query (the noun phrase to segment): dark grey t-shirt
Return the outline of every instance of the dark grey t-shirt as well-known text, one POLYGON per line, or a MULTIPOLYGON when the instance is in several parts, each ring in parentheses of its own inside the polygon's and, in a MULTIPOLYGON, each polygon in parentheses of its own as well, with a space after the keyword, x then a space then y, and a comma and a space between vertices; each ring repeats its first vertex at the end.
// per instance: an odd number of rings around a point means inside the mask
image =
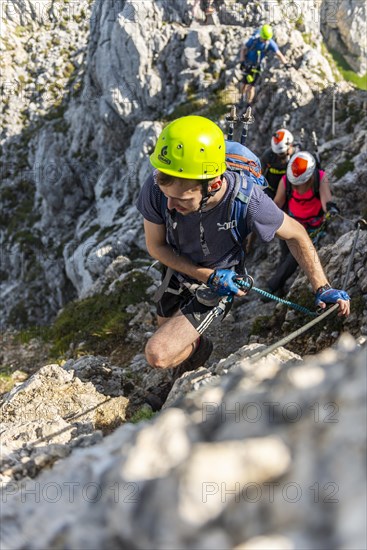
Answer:
MULTIPOLYGON (((202 222, 204 229, 206 242, 210 251, 209 255, 204 255, 200 242, 200 214, 197 212, 187 215, 176 214, 177 228, 181 254, 189 258, 196 264, 212 268, 228 268, 236 265, 240 262, 241 254, 239 247, 235 242, 231 233, 229 205, 235 184, 235 175, 227 171, 224 175, 228 184, 226 192, 221 202, 210 210, 202 213, 202 222)), ((249 203, 246 218, 246 232, 255 231, 263 241, 268 242, 273 239, 275 233, 283 223, 284 213, 264 193, 259 187, 255 186, 249 203)), ((164 197, 152 175, 147 179, 142 188, 137 203, 137 208, 146 220, 156 224, 165 224, 165 218, 162 211, 161 202, 164 197)), ((167 239, 170 245, 174 245, 170 238, 168 233, 167 239)))

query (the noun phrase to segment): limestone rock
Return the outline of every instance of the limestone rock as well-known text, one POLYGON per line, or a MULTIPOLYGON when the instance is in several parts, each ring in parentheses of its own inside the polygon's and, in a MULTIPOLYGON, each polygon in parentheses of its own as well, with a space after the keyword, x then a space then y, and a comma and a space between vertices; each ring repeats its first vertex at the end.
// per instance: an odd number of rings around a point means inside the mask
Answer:
MULTIPOLYGON (((174 547, 185 548, 240 548, 332 548, 363 547, 365 536, 365 461, 366 445, 364 425, 358 421, 364 413, 366 394, 366 348, 358 348, 352 338, 345 336, 340 340, 337 348, 307 359, 302 363, 283 364, 280 369, 247 388, 245 371, 230 368, 227 375, 187 396, 180 406, 167 409, 151 421, 137 425, 126 424, 87 450, 82 449, 54 465, 51 472, 44 471, 36 480, 13 481, 2 488, 1 520, 4 526, 2 544, 4 548, 40 547, 59 548, 61 535, 64 547, 109 547, 114 544, 150 548, 174 547), (38 493, 41 498, 33 506, 38 493)), ((71 373, 65 373, 63 380, 68 381, 71 373)))
MULTIPOLYGON (((0 409, 3 428, 1 438, 2 443, 1 454, 2 471, 7 472, 5 479, 13 472, 18 479, 25 467, 19 468, 19 461, 22 456, 28 456, 31 460, 42 451, 45 456, 61 456, 70 452, 71 446, 76 445, 79 436, 97 433, 96 430, 110 431, 124 421, 128 400, 120 394, 115 397, 106 396, 98 392, 91 382, 83 382, 75 376, 73 370, 66 370, 56 365, 49 365, 42 368, 25 382, 14 387, 3 399, 0 409), (56 454, 53 449, 59 449, 56 454)), ((37 471, 44 465, 44 461, 38 465, 37 471)))

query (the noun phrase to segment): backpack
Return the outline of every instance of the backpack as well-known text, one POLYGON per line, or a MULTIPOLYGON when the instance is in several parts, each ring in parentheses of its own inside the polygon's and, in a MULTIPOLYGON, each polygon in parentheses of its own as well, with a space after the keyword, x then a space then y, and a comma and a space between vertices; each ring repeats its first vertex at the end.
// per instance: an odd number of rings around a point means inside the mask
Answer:
POLYGON ((226 152, 225 160, 227 165, 227 169, 238 173, 253 181, 254 183, 263 187, 267 187, 268 185, 266 179, 262 174, 261 163, 258 157, 248 148, 238 142, 225 140, 226 152))
MULTIPOLYGON (((249 39, 250 41, 252 38, 253 42, 252 45, 248 48, 246 56, 250 51, 256 50, 260 40, 260 34, 259 30, 256 30, 251 36, 249 39)), ((259 59, 259 52, 257 52, 258 55, 257 64, 260 68, 260 66, 262 62, 261 55, 259 59)), ((269 44, 268 40, 265 45, 264 51, 264 55, 268 49, 269 45, 269 44)))

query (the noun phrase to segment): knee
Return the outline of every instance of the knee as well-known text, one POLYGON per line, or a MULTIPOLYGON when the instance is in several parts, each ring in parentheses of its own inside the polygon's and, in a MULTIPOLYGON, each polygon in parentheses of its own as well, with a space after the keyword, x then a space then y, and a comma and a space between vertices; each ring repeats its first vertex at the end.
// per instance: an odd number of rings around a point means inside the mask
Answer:
POLYGON ((159 369, 167 368, 169 366, 165 352, 163 346, 152 337, 148 341, 145 348, 145 356, 148 363, 151 367, 159 369))

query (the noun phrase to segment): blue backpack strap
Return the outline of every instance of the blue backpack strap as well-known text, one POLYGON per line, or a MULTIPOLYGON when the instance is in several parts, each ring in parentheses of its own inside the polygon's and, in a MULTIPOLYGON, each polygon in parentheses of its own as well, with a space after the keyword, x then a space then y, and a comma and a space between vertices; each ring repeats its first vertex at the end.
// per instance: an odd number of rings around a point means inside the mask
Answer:
POLYGON ((163 193, 161 195, 160 208, 162 217, 165 222, 166 228, 166 236, 167 242, 171 242, 171 245, 177 254, 180 255, 180 246, 178 234, 177 224, 174 217, 167 207, 167 199, 163 193))
POLYGON ((239 173, 235 173, 236 180, 229 207, 228 219, 231 219, 231 234, 234 241, 241 249, 241 261, 239 267, 240 272, 243 272, 245 256, 244 245, 245 240, 249 232, 246 227, 246 216, 249 203, 255 183, 251 178, 239 173))

